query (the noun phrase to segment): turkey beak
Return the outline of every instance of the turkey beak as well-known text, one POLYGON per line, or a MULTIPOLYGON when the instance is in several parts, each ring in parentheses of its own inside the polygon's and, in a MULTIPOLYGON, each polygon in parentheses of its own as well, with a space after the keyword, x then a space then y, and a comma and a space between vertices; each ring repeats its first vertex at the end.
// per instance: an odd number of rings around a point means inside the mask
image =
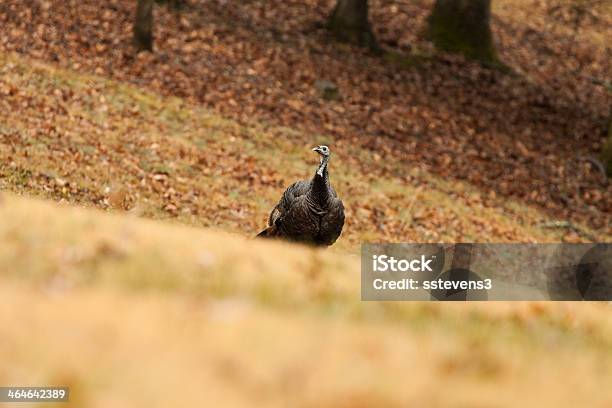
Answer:
POLYGON ((314 151, 318 153, 321 153, 320 147, 318 146, 312 149, 312 151, 314 151))

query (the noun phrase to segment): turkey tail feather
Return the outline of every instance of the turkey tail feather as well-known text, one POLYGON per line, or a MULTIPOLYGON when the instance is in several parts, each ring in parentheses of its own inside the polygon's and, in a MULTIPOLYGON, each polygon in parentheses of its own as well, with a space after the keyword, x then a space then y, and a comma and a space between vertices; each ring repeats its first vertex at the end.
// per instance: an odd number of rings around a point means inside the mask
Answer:
POLYGON ((257 234, 256 238, 268 238, 277 237, 278 235, 278 231, 275 225, 271 226, 270 226, 264 230, 257 234))

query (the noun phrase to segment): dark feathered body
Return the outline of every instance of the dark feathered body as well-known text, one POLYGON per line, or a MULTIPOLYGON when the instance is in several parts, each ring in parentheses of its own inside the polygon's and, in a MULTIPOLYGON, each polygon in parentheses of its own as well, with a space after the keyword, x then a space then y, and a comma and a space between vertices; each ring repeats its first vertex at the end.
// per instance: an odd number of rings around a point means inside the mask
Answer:
POLYGON ((344 208, 334 189, 330 186, 327 168, 327 158, 322 161, 318 171, 311 181, 298 181, 287 188, 279 202, 271 212, 268 222, 268 228, 260 233, 258 237, 274 237, 283 238, 291 241, 312 244, 319 246, 328 246, 333 244, 340 236, 344 223, 344 208))

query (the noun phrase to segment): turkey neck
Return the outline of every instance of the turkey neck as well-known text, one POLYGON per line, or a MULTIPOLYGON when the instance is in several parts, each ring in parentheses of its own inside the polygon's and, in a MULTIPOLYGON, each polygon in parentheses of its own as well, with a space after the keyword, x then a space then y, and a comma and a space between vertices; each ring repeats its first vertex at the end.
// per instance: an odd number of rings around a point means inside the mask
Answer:
POLYGON ((312 183, 312 187, 311 194, 313 201, 321 207, 326 207, 329 191, 328 166, 329 156, 324 156, 321 160, 320 164, 314 177, 312 183))

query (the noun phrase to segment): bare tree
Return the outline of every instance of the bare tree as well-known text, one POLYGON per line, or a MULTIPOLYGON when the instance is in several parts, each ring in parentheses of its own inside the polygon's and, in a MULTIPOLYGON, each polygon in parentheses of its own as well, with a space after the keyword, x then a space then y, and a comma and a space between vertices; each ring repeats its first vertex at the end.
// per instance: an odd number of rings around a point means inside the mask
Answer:
POLYGON ((354 44, 376 50, 380 49, 372 32, 368 17, 368 0, 338 0, 337 4, 330 18, 328 25, 331 31, 335 34, 338 39, 354 44))
POLYGON ((136 16, 134 21, 133 30, 134 41, 137 51, 153 51, 153 14, 154 0, 138 0, 137 5, 136 16))
POLYGON ((427 35, 437 48, 444 51, 463 54, 467 57, 485 62, 496 62, 497 60, 490 27, 491 0, 436 0, 428 20, 427 35))
POLYGON ((612 178, 612 108, 611 110, 611 114, 609 123, 608 128, 608 133, 607 140, 604 144, 601 155, 602 161, 607 173, 607 176, 612 178))
POLYGON ((180 10, 186 7, 187 3, 186 4, 186 0, 154 0, 159 4, 167 4, 170 9, 175 10, 180 10))

